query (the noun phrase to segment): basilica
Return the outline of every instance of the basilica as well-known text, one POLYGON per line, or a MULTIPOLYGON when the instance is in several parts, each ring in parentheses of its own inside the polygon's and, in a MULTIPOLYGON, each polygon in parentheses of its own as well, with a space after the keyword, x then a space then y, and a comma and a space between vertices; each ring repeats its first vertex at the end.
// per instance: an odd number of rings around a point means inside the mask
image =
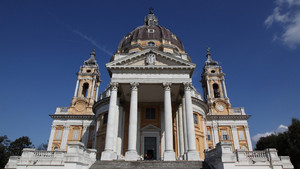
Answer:
POLYGON ((213 60, 208 48, 207 53, 207 59, 203 66, 203 72, 201 76, 201 81, 203 89, 203 96, 193 87, 192 77, 196 64, 192 62, 191 58, 186 52, 180 39, 168 29, 159 25, 156 17, 151 10, 144 20, 144 25, 138 27, 124 37, 118 46, 117 51, 106 65, 111 79, 109 87, 99 95, 98 91, 101 81, 101 77, 94 50, 78 71, 75 91, 70 107, 58 107, 54 115, 50 115, 53 119, 51 134, 49 139, 48 150, 66 150, 68 142, 81 141, 88 148, 93 148, 97 150, 97 158, 101 160, 124 160, 128 161, 145 160, 156 160, 173 161, 177 160, 204 161, 204 150, 214 149, 217 143, 224 141, 231 142, 234 149, 252 150, 251 142, 247 120, 250 116, 246 114, 243 108, 233 108, 227 95, 225 83, 225 75, 217 61, 213 60))
POLYGON ((95 49, 90 53, 90 57, 85 60, 77 73, 76 87, 69 107, 57 107, 55 113, 49 116, 53 119, 47 151, 40 151, 29 148, 23 149, 22 156, 11 156, 5 169, 85 169, 112 168, 150 168, 198 168, 202 168, 213 169, 293 169, 289 157, 278 156, 276 149, 268 149, 264 151, 253 151, 248 124, 249 115, 247 115, 242 107, 232 107, 225 85, 225 74, 218 62, 214 60, 209 48, 207 50, 205 63, 196 63, 203 68, 200 84, 202 82, 203 96, 198 92, 192 82, 192 76, 196 66, 186 52, 182 43, 177 36, 168 29, 159 25, 156 17, 151 10, 144 20, 144 25, 138 27, 124 37, 120 42, 115 54, 112 55, 110 61, 105 65, 110 76, 110 83, 104 91, 98 91, 101 84, 101 75, 98 64, 95 49))

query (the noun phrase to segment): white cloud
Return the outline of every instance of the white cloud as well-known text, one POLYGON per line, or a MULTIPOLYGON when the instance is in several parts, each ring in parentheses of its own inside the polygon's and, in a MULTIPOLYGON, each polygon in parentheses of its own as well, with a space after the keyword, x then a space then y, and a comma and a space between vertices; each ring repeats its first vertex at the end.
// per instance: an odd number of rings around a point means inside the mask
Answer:
POLYGON ((273 131, 269 132, 261 133, 259 133, 253 136, 252 139, 253 145, 257 145, 256 144, 261 137, 266 137, 271 135, 274 134, 282 133, 288 130, 288 127, 284 125, 280 124, 282 125, 279 125, 277 129, 273 131))
POLYGON ((111 56, 112 54, 112 52, 108 51, 105 46, 102 46, 98 44, 95 40, 90 37, 89 37, 86 35, 77 30, 72 30, 72 32, 78 35, 89 42, 97 48, 107 54, 111 56))
POLYGON ((266 18, 265 23, 265 24, 269 29, 273 24, 278 23, 282 30, 282 32, 280 35, 276 35, 276 40, 279 40, 284 44, 290 47, 291 48, 295 48, 299 45, 300 47, 300 0, 276 0, 276 6, 274 9, 272 14, 266 18))

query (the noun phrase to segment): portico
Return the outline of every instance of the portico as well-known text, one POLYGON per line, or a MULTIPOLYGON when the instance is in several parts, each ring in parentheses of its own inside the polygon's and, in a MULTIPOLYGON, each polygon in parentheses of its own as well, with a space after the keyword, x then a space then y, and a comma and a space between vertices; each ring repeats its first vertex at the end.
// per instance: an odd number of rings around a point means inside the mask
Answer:
MULTIPOLYGON (((126 161, 135 161, 143 158, 144 152, 144 142, 146 136, 151 136, 150 133, 154 133, 153 137, 157 138, 157 147, 162 147, 154 151, 157 152, 157 159, 162 159, 165 161, 175 161, 176 159, 173 142, 174 136, 173 126, 175 113, 179 107, 178 103, 182 102, 183 94, 185 95, 186 104, 192 105, 191 99, 186 98, 191 96, 189 88, 184 90, 184 86, 191 84, 189 83, 173 83, 168 82, 151 84, 149 83, 135 82, 129 83, 122 83, 112 82, 110 88, 111 92, 110 97, 110 103, 108 111, 107 128, 106 135, 105 148, 102 153, 101 160, 113 160, 118 159, 117 152, 113 152, 114 139, 115 123, 119 124, 121 119, 116 119, 112 112, 110 117, 110 112, 116 111, 117 103, 115 100, 121 99, 123 103, 128 103, 129 107, 129 115, 128 136, 128 141, 122 140, 123 144, 128 142, 125 158, 126 161), (155 111, 153 117, 147 117, 152 115, 151 113, 145 111, 151 111, 152 109, 155 111), (147 132, 141 130, 141 126, 147 128, 147 132), (139 135, 143 134, 142 137, 139 135)), ((191 109, 187 108, 187 110, 183 110, 187 117, 192 117, 192 119, 185 118, 187 124, 192 124, 189 129, 193 130, 193 113, 191 109), (190 115, 187 114, 188 111, 190 115)), ((186 152, 190 153, 196 150, 195 141, 188 142, 189 148, 186 152)), ((187 132, 186 134, 189 139, 196 139, 188 134, 196 134, 193 132, 187 132)), ((178 130, 183 130, 178 127, 178 130)))

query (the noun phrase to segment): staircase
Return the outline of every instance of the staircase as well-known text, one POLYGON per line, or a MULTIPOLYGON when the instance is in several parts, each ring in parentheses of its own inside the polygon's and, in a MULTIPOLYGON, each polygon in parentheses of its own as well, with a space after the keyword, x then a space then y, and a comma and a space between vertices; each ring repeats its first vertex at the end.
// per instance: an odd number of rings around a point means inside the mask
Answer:
POLYGON ((89 168, 92 169, 203 169, 202 164, 204 163, 200 161, 168 161, 170 162, 164 161, 136 161, 132 162, 126 161, 97 161, 89 168))

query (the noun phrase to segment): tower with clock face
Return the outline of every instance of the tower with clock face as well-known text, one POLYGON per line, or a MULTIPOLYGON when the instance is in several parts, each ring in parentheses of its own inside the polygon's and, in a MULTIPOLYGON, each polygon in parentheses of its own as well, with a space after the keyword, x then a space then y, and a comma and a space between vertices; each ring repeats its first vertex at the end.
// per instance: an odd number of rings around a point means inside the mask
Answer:
POLYGON ((231 104, 230 104, 225 85, 225 77, 224 79, 225 74, 222 72, 222 68, 223 67, 219 66, 218 62, 213 60, 211 56, 210 50, 208 47, 207 52, 207 60, 206 60, 202 75, 202 81, 201 79, 202 84, 205 102, 208 104, 210 111, 209 109, 209 114, 212 115, 228 115, 232 114, 231 104))
POLYGON ((222 142, 231 142, 233 146, 233 149, 237 149, 252 150, 252 147, 247 120, 250 116, 245 114, 244 108, 241 107, 237 108, 232 107, 228 97, 226 88, 225 83, 225 75, 222 70, 222 67, 218 63, 218 62, 213 60, 210 52, 208 47, 207 52, 207 59, 204 66, 201 81, 203 89, 204 100, 208 106, 209 109, 206 117, 207 143, 209 149, 213 149, 217 143, 222 142))
POLYGON ((55 114, 49 116, 53 119, 53 121, 48 146, 48 151, 55 150, 66 150, 68 143, 76 141, 80 141, 88 148, 93 148, 95 135, 94 133, 95 125, 93 121, 94 115, 92 108, 94 104, 98 98, 98 91, 100 84, 100 74, 98 65, 95 59, 95 51, 93 50, 90 55, 90 58, 84 62, 77 74, 77 79, 75 91, 71 103, 69 107, 57 107, 55 114))

